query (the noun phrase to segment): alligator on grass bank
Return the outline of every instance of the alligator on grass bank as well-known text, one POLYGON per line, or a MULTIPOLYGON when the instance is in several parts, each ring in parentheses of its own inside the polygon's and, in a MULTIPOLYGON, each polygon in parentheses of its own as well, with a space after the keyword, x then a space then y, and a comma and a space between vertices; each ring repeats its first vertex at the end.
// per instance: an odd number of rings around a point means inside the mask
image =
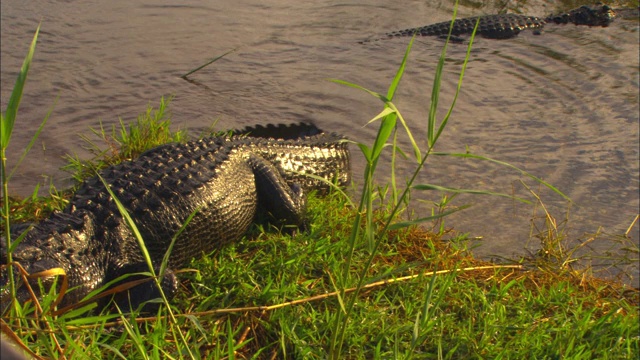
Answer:
MULTIPOLYGON (((569 24, 606 27, 613 21, 616 15, 612 8, 606 5, 596 5, 594 6, 583 6, 563 13, 542 18, 532 16, 513 14, 490 15, 457 19, 454 22, 451 32, 452 36, 470 35, 473 31, 477 21, 479 21, 477 34, 485 38, 500 39, 508 39, 516 36, 522 31, 527 29, 532 30, 539 35, 546 23, 563 24, 569 24)), ((363 43, 404 36, 436 36, 447 37, 452 21, 447 21, 421 27, 402 30, 386 33, 384 37, 361 41, 363 43)))
MULTIPOLYGON (((182 144, 168 144, 145 152, 139 158, 102 170, 101 176, 132 217, 144 240, 156 271, 174 237, 191 214, 195 215, 177 238, 169 260, 169 269, 184 266, 193 258, 212 251, 227 243, 238 240, 246 231, 257 215, 266 214, 279 223, 305 227, 305 193, 311 190, 327 191, 330 185, 304 174, 311 174, 343 186, 350 181, 348 147, 340 135, 324 133, 313 125, 292 125, 247 128, 230 136, 211 137, 182 144)), ((13 260, 21 265, 31 274, 59 267, 65 271, 71 291, 65 295, 62 305, 75 304, 92 291, 125 274, 149 271, 139 245, 100 178, 94 177, 83 183, 66 208, 34 226, 13 252, 13 260)), ((149 283, 131 291, 132 304, 136 305, 160 294, 149 283)), ((177 291, 177 281, 169 270, 163 281, 164 291, 171 295, 177 291)), ((18 289, 18 302, 29 298, 25 286, 18 289)), ((0 247, 2 264, 7 264, 5 239, 0 247)), ((2 297, 3 310, 12 299, 5 292, 2 297)), ((13 228, 12 239, 23 227, 13 228)), ((1 278, 3 286, 7 282, 5 270, 1 278)))

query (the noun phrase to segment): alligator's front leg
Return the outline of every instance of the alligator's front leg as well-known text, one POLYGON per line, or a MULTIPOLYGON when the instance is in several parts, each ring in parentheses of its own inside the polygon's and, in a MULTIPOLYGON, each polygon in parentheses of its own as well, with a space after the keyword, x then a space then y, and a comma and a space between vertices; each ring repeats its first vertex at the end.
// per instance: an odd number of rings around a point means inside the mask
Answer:
POLYGON ((255 178, 256 189, 258 194, 258 205, 277 221, 284 224, 295 225, 305 231, 307 227, 305 216, 306 212, 306 199, 303 188, 295 184, 290 186, 282 176, 279 169, 270 162, 257 155, 253 154, 249 156, 248 161, 253 171, 255 178))
MULTIPOLYGON (((158 302, 148 303, 151 300, 160 300, 162 296, 158 287, 153 279, 140 275, 132 275, 112 285, 110 288, 140 280, 147 280, 142 283, 135 286, 127 290, 119 291, 113 295, 113 302, 117 305, 120 310, 125 312, 137 309, 144 304, 141 310, 145 313, 152 313, 157 311, 158 307, 158 302)), ((173 298, 176 294, 179 286, 177 277, 171 269, 166 269, 160 285, 165 296, 169 300, 173 298)), ((149 269, 147 264, 143 262, 128 264, 114 271, 113 277, 109 281, 115 280, 123 275, 141 273, 148 273, 149 269)), ((103 308, 108 305, 112 297, 108 297, 101 301, 99 308, 103 308)), ((153 271, 159 276, 160 267, 156 267, 153 271)))

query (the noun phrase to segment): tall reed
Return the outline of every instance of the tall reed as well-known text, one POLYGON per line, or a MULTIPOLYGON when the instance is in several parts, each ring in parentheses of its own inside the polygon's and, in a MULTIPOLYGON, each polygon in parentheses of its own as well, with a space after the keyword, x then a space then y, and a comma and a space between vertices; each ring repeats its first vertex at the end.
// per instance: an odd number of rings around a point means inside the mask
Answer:
POLYGON ((40 25, 38 25, 30 45, 29 50, 24 60, 5 111, 1 114, 0 123, 0 175, 2 183, 2 219, 7 252, 8 274, 11 294, 15 294, 15 282, 12 263, 13 263, 12 250, 22 238, 21 237, 12 242, 10 231, 9 204, 9 200, 8 183, 13 173, 18 167, 35 142, 47 121, 52 111, 51 108, 45 117, 26 148, 24 150, 20 158, 11 172, 7 175, 7 156, 6 152, 17 117, 19 108, 31 63, 35 52, 37 41, 40 29, 40 25))
MULTIPOLYGON (((430 155, 443 155, 457 157, 466 157, 490 161, 512 168, 548 187, 566 198, 558 189, 536 177, 507 163, 474 154, 436 153, 434 149, 450 118, 461 88, 466 68, 469 61, 472 47, 479 22, 477 22, 469 41, 453 99, 445 116, 439 122, 436 116, 441 91, 442 77, 447 49, 457 12, 458 2, 456 1, 449 31, 436 67, 427 122, 426 149, 422 151, 403 115, 392 101, 403 75, 415 37, 411 39, 398 70, 385 95, 342 80, 332 80, 337 83, 346 85, 366 92, 383 102, 383 110, 367 123, 380 122, 377 135, 371 147, 363 143, 357 143, 366 161, 363 179, 363 188, 345 256, 346 260, 341 273, 337 275, 336 286, 339 292, 340 310, 335 314, 329 352, 331 358, 336 359, 341 358, 345 331, 348 321, 361 289, 367 282, 367 275, 377 251, 388 232, 427 222, 444 218, 454 212, 465 209, 467 205, 426 217, 407 221, 399 221, 397 216, 401 211, 412 190, 433 190, 456 194, 467 193, 508 197, 527 203, 530 201, 506 194, 487 191, 449 188, 430 184, 414 184, 430 155), (374 223, 374 208, 373 201, 377 187, 374 180, 380 158, 385 149, 391 149, 391 197, 390 210, 381 227, 374 223), (398 146, 397 142, 398 122, 402 125, 411 144, 416 163, 415 169, 406 182, 404 188, 398 189, 395 172, 395 166, 398 146), (351 268, 354 252, 360 247, 359 238, 370 253, 366 264, 359 273, 353 274, 351 268), (354 281, 356 289, 347 299, 344 290, 354 281), (362 218, 365 224, 361 227, 362 218)), ((432 287, 423 300, 424 306, 422 317, 416 320, 416 330, 429 321, 429 307, 438 303, 432 303, 432 287)))
MULTIPOLYGON (((451 34, 451 27, 439 59, 432 88, 431 106, 427 122, 427 148, 423 155, 408 125, 401 113, 392 101, 403 75, 415 37, 411 39, 398 70, 385 96, 351 83, 336 80, 336 82, 363 90, 382 101, 385 108, 369 122, 380 121, 377 135, 372 147, 362 143, 357 144, 366 160, 363 183, 364 183, 356 218, 353 223, 345 264, 342 273, 338 275, 337 287, 340 292, 341 311, 337 312, 334 317, 333 334, 329 348, 329 354, 332 359, 341 358, 346 326, 361 289, 366 283, 369 270, 374 257, 387 232, 392 228, 399 228, 405 225, 392 225, 420 171, 431 153, 447 123, 461 87, 463 77, 469 58, 478 23, 477 22, 468 45, 454 99, 444 119, 437 125, 436 113, 439 97, 446 52, 451 34), (391 211, 386 218, 381 230, 377 231, 377 226, 373 220, 374 209, 373 202, 375 187, 374 178, 379 160, 391 137, 392 155, 391 184, 392 198, 391 211), (417 165, 412 175, 402 190, 398 191, 395 180, 395 159, 397 144, 397 131, 398 119, 404 128, 410 140, 417 165), (357 247, 361 229, 361 214, 364 214, 364 241, 368 246, 369 256, 365 266, 356 277, 356 291, 346 299, 344 291, 350 284, 352 278, 351 265, 354 252, 357 247)), ((455 21, 458 5, 456 1, 451 24, 455 21)), ((421 220, 424 221, 444 216, 443 213, 421 220)), ((425 307, 431 299, 431 290, 425 300, 425 307)))

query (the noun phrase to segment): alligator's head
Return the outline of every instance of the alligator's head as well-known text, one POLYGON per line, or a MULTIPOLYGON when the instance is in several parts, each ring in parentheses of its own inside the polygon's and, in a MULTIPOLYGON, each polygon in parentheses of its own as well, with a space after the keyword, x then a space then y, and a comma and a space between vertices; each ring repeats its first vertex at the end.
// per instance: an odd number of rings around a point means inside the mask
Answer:
MULTIPOLYGON (((46 275, 46 272, 54 269, 58 269, 62 266, 56 259, 46 256, 42 249, 35 246, 20 244, 12 253, 12 265, 14 282, 16 286, 15 298, 10 294, 8 266, 7 243, 3 236, 0 248, 0 265, 3 267, 0 273, 1 299, 0 309, 3 314, 13 300, 23 303, 32 298, 29 288, 37 298, 42 298, 41 293, 41 288, 38 282, 38 274, 46 275), (37 275, 27 277, 26 274, 33 275, 37 275)), ((46 291, 53 283, 54 278, 46 276, 40 277, 40 283, 46 291)))
POLYGON ((585 6, 584 17, 576 16, 576 20, 574 23, 577 25, 600 26, 606 27, 614 21, 616 14, 610 6, 606 5, 597 5, 590 8, 585 6), (584 23, 579 23, 579 21, 584 21, 584 23))
POLYGON ((576 25, 599 26, 605 27, 612 23, 616 16, 615 12, 610 6, 599 4, 592 6, 585 6, 572 10, 567 13, 552 17, 550 20, 559 23, 572 23, 576 25))
POLYGON ((26 235, 11 252, 11 256, 14 282, 16 286, 15 297, 11 295, 9 287, 8 258, 7 240, 3 237, 0 242, 0 294, 2 295, 0 309, 2 314, 13 300, 23 303, 32 299, 31 290, 40 301, 43 297, 42 291, 49 291, 52 285, 56 283, 56 289, 60 289, 63 279, 60 275, 64 274, 70 287, 79 287, 79 291, 72 291, 64 297, 63 303, 68 304, 76 302, 93 288, 102 280, 96 270, 95 261, 91 261, 91 253, 87 245, 87 239, 92 236, 93 223, 92 219, 86 218, 79 220, 74 225, 61 225, 60 218, 48 219, 32 228, 25 226, 12 227, 11 241, 16 242, 21 232, 27 231, 26 235), (25 270, 20 272, 20 267, 25 270))

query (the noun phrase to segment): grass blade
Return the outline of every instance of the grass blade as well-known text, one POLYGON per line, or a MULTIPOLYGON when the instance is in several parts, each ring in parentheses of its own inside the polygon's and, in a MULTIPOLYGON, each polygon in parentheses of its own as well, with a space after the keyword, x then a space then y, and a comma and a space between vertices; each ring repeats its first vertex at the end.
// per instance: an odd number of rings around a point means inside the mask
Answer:
MULTIPOLYGON (((135 236, 150 272, 153 276, 157 287, 173 324, 176 324, 177 322, 167 298, 165 295, 154 268, 152 260, 141 234, 127 210, 115 195, 108 184, 99 173, 98 176, 109 194, 116 204, 119 212, 135 236)), ((182 332, 178 330, 182 343, 192 359, 195 358, 194 357, 182 332)))
POLYGON ((52 106, 47 113, 36 132, 32 137, 29 143, 22 153, 22 154, 18 161, 13 168, 11 172, 7 177, 7 181, 9 181, 16 170, 24 159, 35 143, 40 134, 48 120, 57 102, 58 98, 57 97, 52 106))
POLYGON ((436 220, 442 218, 459 211, 469 208, 472 205, 463 205, 451 210, 450 210, 434 215, 426 217, 408 221, 400 222, 395 223, 388 226, 388 230, 397 230, 411 226, 418 225, 428 221, 436 220))
POLYGON ((364 91, 377 98, 386 104, 387 103, 391 101, 388 98, 383 95, 365 88, 359 85, 353 83, 338 79, 329 79, 329 81, 354 88, 364 91))
POLYGON ((141 234, 138 229, 135 223, 128 212, 124 206, 120 201, 115 195, 109 185, 103 177, 99 174, 97 175, 105 187, 107 191, 117 206, 118 210, 128 226, 134 234, 149 270, 154 277, 156 276, 155 270, 152 261, 151 257, 145 244, 141 234))
POLYGON ((522 198, 516 197, 512 195, 504 193, 500 193, 483 190, 466 189, 462 189, 446 187, 437 185, 429 184, 419 184, 411 187, 416 190, 433 190, 445 192, 457 193, 461 193, 481 195, 490 195, 509 198, 519 201, 524 203, 531 204, 531 202, 527 200, 522 198))
POLYGON ((37 28, 30 46, 29 51, 23 62, 23 63, 9 100, 6 111, 2 117, 2 121, 0 127, 0 145, 2 148, 6 148, 9 142, 21 100, 28 73, 35 50, 40 28, 40 23, 37 28))
MULTIPOLYGON (((29 69, 35 50, 40 28, 40 23, 37 28, 30 46, 29 51, 23 62, 22 66, 8 102, 6 111, 0 115, 0 176, 2 184, 2 201, 4 233, 7 249, 6 260, 9 265, 13 262, 12 251, 12 243, 10 231, 10 220, 9 216, 10 212, 8 189, 8 183, 10 176, 7 175, 6 161, 6 150, 8 146, 17 115, 29 69)), ((15 295, 15 282, 13 268, 11 264, 7 268, 9 283, 10 294, 15 295)), ((14 309, 18 309, 17 305, 15 301, 16 306, 14 309)))
POLYGON ((391 101, 393 98, 404 73, 407 61, 413 44, 415 39, 415 34, 411 39, 407 48, 400 66, 389 87, 387 94, 387 98, 391 101))
POLYGON ((450 156, 466 158, 471 158, 489 161, 513 169, 545 186, 564 198, 568 201, 572 202, 570 198, 558 189, 549 183, 515 166, 508 163, 483 156, 469 153, 455 153, 433 152, 432 155, 445 156, 450 156))
POLYGON ((172 252, 174 246, 177 240, 182 233, 197 213, 199 209, 196 209, 190 214, 181 227, 176 233, 173 237, 171 242, 163 258, 158 275, 161 279, 163 277, 167 268, 169 262, 169 258, 172 252))
POLYGON ((181 76, 180 77, 184 79, 185 79, 190 75, 198 71, 216 61, 237 50, 237 48, 233 48, 235 49, 230 50, 223 54, 216 57, 204 64, 192 70, 181 76))
POLYGON ((461 88, 464 76, 470 57, 472 47, 479 24, 479 19, 477 19, 468 44, 464 62, 463 61, 462 67, 457 85, 456 91, 453 99, 448 111, 440 125, 437 132, 433 137, 431 144, 435 144, 437 140, 446 126, 454 108, 461 88))

